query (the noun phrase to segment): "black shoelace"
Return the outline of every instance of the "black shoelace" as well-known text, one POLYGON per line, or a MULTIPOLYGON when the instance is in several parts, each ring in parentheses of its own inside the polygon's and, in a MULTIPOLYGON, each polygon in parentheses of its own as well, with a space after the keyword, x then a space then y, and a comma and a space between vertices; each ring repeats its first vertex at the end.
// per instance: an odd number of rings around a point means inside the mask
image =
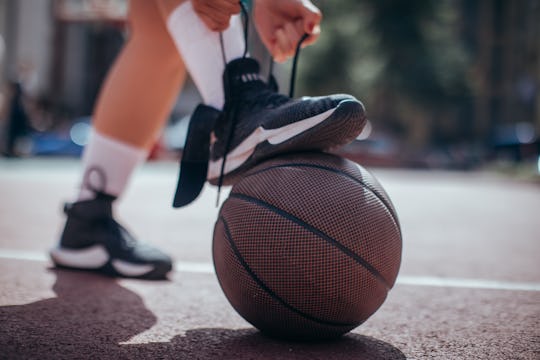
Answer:
MULTIPOLYGON (((218 193, 216 202, 216 206, 219 206, 220 194, 223 183, 224 172, 226 163, 227 154, 229 153, 237 123, 237 117, 236 115, 238 106, 241 99, 232 98, 229 104, 229 109, 226 113, 227 116, 224 121, 231 124, 229 132, 227 136, 226 144, 217 185, 218 189, 218 193)), ((304 34, 299 41, 296 48, 292 66, 289 90, 289 98, 293 98, 294 94, 295 83, 298 59, 302 43, 306 40, 309 34, 304 34)), ((245 46, 242 58, 243 59, 247 57, 248 47, 249 19, 248 12, 242 1, 240 1, 241 11, 242 9, 244 40, 245 46)), ((272 93, 277 92, 273 89, 271 89, 272 79, 274 62, 272 57, 270 55, 270 62, 267 86, 272 93)), ((224 64, 226 68, 227 64, 222 32, 220 33, 220 42, 224 64)), ((225 83, 229 86, 231 85, 230 79, 226 79, 225 83)), ((232 94, 231 89, 225 89, 226 93, 232 94)), ((227 71, 224 76, 228 76, 227 71)))

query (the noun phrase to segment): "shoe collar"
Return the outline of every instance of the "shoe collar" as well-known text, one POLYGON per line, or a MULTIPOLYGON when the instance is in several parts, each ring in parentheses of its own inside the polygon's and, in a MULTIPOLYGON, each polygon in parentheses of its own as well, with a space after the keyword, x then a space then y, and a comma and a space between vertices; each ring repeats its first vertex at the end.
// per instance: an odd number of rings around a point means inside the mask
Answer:
POLYGON ((77 201, 73 203, 68 203, 64 204, 64 213, 69 215, 74 213, 84 217, 92 218, 97 217, 112 217, 112 204, 116 197, 102 192, 97 192, 94 198, 85 200, 77 201))

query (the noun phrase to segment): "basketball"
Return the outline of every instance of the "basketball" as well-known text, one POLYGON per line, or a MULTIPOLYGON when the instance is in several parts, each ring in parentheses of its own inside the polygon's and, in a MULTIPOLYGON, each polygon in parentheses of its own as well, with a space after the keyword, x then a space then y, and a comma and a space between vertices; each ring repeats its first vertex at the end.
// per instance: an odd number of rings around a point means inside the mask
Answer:
POLYGON ((351 161, 334 155, 316 152, 291 154, 268 160, 249 170, 241 180, 235 184, 221 208, 214 229, 212 254, 217 277, 225 295, 235 310, 246 320, 266 335, 291 340, 320 340, 338 337, 362 324, 382 305, 395 282, 401 262, 402 243, 400 227, 393 205, 379 182, 366 169, 351 161))

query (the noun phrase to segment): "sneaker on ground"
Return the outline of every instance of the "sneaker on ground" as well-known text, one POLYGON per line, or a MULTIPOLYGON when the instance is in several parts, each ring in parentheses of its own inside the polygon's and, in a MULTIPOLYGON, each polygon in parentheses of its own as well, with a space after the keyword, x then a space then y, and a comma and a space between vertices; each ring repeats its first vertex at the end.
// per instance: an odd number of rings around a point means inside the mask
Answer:
POLYGON ((67 268, 101 272, 112 276, 147 279, 164 279, 166 275, 172 268, 172 262, 170 258, 159 250, 149 245, 136 241, 128 231, 114 220, 112 210, 112 203, 115 197, 103 193, 97 192, 94 199, 67 204, 64 209, 67 216, 66 223, 58 246, 50 250, 50 255, 56 266, 67 268))

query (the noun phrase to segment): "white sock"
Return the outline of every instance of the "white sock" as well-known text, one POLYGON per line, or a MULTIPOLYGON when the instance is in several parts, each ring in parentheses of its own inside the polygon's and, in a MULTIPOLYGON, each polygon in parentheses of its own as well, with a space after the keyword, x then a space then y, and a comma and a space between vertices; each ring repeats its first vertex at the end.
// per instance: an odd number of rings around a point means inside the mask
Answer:
MULTIPOLYGON (((209 30, 193 9, 191 1, 187 1, 172 11, 167 20, 167 27, 179 51, 190 74, 202 97, 205 104, 221 109, 224 103, 223 79, 223 73, 225 66, 222 53, 219 33, 209 30)), ((244 55, 245 45, 242 24, 240 15, 235 15, 231 19, 229 28, 222 33, 226 60, 228 62, 244 55)))
POLYGON ((85 147, 82 159, 83 168, 81 186, 77 201, 92 199, 95 197, 95 189, 117 197, 120 196, 127 186, 132 173, 138 165, 145 160, 148 152, 144 149, 135 147, 105 136, 93 131, 90 137, 89 143, 85 147))

